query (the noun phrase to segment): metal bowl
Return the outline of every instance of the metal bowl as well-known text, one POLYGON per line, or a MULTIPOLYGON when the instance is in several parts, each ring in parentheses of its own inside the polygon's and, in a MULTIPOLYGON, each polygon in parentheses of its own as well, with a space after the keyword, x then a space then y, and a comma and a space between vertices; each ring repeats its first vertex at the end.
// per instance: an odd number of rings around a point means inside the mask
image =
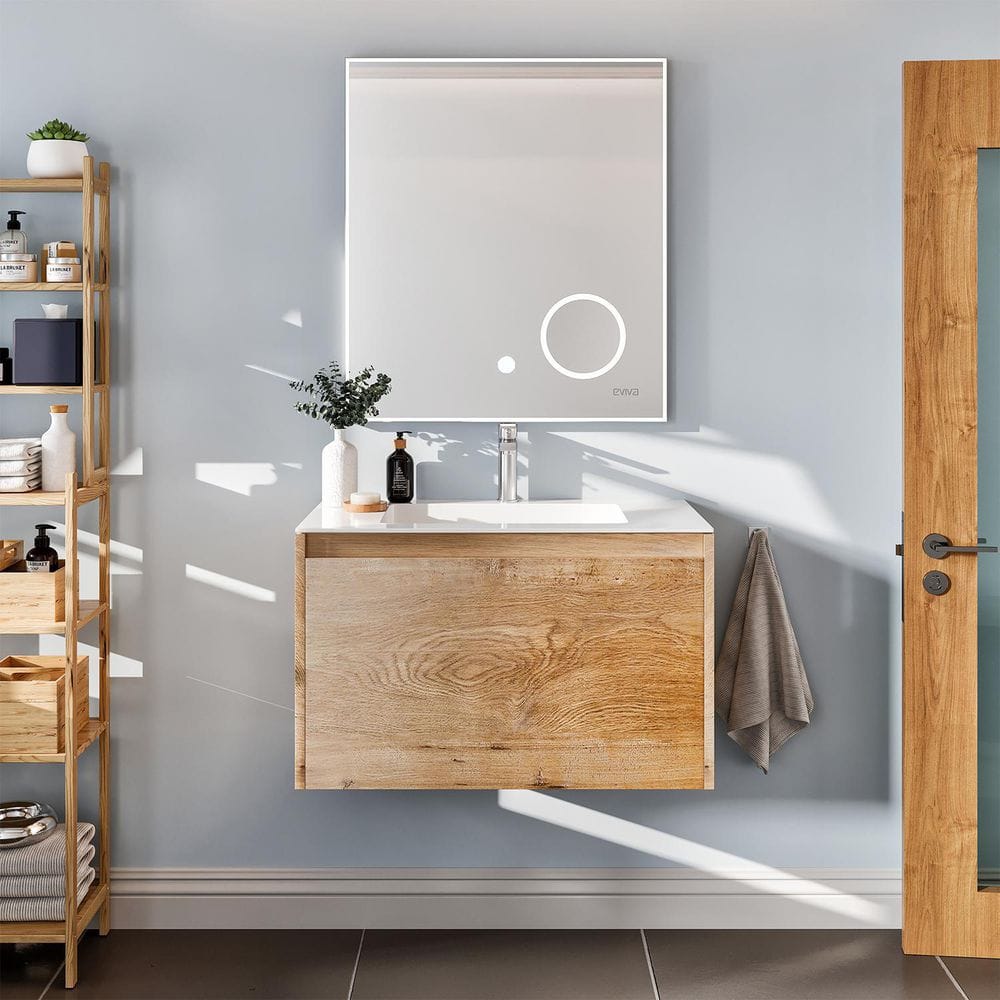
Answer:
POLYGON ((0 849, 25 846, 42 841, 52 834, 58 823, 54 809, 50 806, 34 802, 0 802, 0 849))

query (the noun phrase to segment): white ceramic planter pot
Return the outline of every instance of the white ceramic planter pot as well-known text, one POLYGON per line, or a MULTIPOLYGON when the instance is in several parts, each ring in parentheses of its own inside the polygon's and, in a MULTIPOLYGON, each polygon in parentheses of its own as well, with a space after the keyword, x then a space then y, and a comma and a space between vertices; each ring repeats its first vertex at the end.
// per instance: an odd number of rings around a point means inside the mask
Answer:
POLYGON ((89 153, 85 142, 73 140, 47 139, 31 140, 27 156, 27 171, 30 176, 36 178, 77 178, 83 176, 83 159, 89 153))
POLYGON ((343 501, 349 499, 352 492, 356 492, 358 487, 358 453, 356 447, 344 439, 342 430, 334 429, 334 440, 324 447, 321 460, 322 470, 322 505, 326 511, 341 510, 343 501))

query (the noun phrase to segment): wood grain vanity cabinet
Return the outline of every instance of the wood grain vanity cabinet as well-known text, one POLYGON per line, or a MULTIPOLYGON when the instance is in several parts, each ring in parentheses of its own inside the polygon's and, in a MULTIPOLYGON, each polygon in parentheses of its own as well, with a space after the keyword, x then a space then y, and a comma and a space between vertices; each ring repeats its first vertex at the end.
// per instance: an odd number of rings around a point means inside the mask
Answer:
POLYGON ((710 527, 688 508, 704 529, 679 532, 425 533, 300 529, 296 537, 296 787, 307 788, 713 788, 713 537, 710 527))

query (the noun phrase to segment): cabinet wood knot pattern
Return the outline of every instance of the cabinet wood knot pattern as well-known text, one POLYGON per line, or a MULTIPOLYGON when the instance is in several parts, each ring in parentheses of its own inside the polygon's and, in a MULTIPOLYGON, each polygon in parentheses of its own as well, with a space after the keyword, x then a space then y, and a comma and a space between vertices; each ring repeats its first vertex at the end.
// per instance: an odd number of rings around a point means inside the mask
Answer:
POLYGON ((342 532, 296 535, 296 788, 712 788, 714 780, 713 727, 713 536, 709 533, 647 534, 431 534, 408 536, 342 532))

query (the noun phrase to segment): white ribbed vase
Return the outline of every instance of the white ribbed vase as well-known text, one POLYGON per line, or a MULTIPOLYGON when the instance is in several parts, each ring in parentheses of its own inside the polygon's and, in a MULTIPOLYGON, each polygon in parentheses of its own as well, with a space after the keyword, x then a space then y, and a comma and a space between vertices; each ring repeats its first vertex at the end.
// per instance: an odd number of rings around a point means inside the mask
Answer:
POLYGON ((334 429, 334 440, 324 447, 321 460, 322 472, 322 506, 328 510, 340 510, 344 500, 349 500, 351 493, 358 490, 358 453, 356 447, 344 439, 342 429, 334 429))
POLYGON ((67 473, 76 473, 76 436, 69 427, 67 409, 65 405, 55 405, 50 408, 51 422, 50 427, 41 437, 41 487, 43 491, 59 492, 65 490, 67 473))

